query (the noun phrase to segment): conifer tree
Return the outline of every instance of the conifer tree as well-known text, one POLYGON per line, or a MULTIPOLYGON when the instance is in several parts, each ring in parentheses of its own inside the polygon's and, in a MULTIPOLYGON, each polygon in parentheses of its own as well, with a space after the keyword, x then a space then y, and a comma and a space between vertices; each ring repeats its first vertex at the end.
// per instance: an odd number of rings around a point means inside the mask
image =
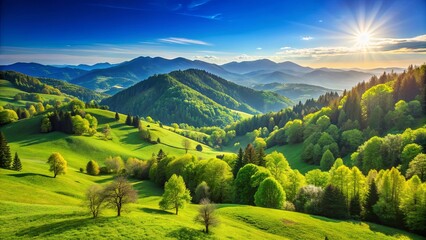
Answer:
POLYGON ((243 165, 250 163, 257 164, 257 158, 255 150, 252 144, 248 144, 245 150, 243 160, 243 165))
POLYGON ((120 120, 120 117, 117 111, 115 114, 115 120, 118 121, 120 120))
POLYGON ((132 120, 132 124, 135 128, 139 128, 140 124, 140 120, 138 116, 134 116, 132 120))
POLYGON ((131 118, 130 114, 128 114, 126 119, 126 123, 125 121, 126 125, 132 126, 132 116, 131 118))
POLYGON ((266 166, 266 162, 264 158, 265 157, 265 153, 264 148, 261 147, 257 149, 257 165, 260 166, 264 167, 266 166))
POLYGON ((233 173, 234 179, 235 179, 237 175, 239 170, 244 166, 243 163, 243 152, 241 147, 239 150, 237 159, 233 169, 233 173))
POLYGON ((22 165, 19 157, 17 152, 15 152, 15 157, 14 157, 12 169, 16 171, 21 171, 22 169, 22 165))
POLYGON ((371 184, 369 186, 369 191, 365 202, 363 216, 364 220, 375 222, 378 220, 378 217, 373 210, 373 206, 378 202, 379 198, 377 187, 374 180, 373 180, 371 184))
POLYGON ((322 215, 327 217, 339 219, 344 219, 348 218, 348 209, 345 197, 341 191, 336 187, 332 185, 328 185, 325 189, 322 197, 321 202, 322 215))
POLYGON ((0 168, 10 169, 11 167, 12 159, 9 146, 5 136, 2 131, 1 133, 0 131, 0 168))

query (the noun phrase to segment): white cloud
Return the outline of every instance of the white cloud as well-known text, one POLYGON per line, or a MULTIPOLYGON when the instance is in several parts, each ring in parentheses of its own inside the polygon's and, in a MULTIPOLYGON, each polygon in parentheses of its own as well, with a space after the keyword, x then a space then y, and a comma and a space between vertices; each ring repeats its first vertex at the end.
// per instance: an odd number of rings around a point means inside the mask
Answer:
POLYGON ((313 37, 309 36, 303 36, 301 39, 305 41, 308 41, 313 39, 313 37))
POLYGON ((279 49, 284 50, 291 49, 291 47, 285 46, 286 47, 282 47, 279 49))
POLYGON ((176 44, 185 45, 202 45, 209 46, 212 44, 203 41, 191 39, 186 38, 182 38, 171 37, 167 38, 157 39, 161 42, 176 44))
POLYGON ((255 49, 259 50, 263 50, 262 49, 261 47, 259 47, 255 49))

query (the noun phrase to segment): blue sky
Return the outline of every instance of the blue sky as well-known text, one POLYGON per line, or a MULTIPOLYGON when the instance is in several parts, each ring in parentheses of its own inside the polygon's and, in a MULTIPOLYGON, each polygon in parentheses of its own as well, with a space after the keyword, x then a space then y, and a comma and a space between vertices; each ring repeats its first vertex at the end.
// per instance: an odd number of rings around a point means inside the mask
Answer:
POLYGON ((19 61, 24 62, 38 62, 48 64, 69 64, 105 62, 117 63, 140 56, 159 56, 168 58, 183 57, 217 63, 267 58, 278 62, 290 60, 303 65, 318 67, 357 67, 366 68, 382 66, 398 66, 405 67, 409 64, 420 64, 426 61, 426 1, 422 0, 398 1, 394 0, 370 1, 299 1, 269 0, 260 1, 244 0, 234 0, 230 1, 208 0, 169 1, 165 0, 118 1, 106 0, 100 1, 43 0, 35 1, 13 0, 0 0, 0 64, 8 64, 19 61))

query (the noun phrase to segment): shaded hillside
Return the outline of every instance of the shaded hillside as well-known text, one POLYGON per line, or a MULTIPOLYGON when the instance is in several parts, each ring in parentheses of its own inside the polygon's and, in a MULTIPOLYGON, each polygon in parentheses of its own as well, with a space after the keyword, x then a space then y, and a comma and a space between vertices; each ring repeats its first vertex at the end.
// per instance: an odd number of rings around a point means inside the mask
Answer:
POLYGON ((103 100, 102 103, 108 105, 112 110, 135 115, 150 116, 165 123, 180 122, 184 122, 196 126, 201 126, 214 125, 223 126, 232 122, 240 118, 238 114, 225 107, 220 105, 212 100, 178 81, 170 75, 163 74, 151 77, 109 98, 103 100))
POLYGON ((69 68, 68 67, 64 68, 57 67, 39 64, 37 63, 13 63, 15 64, 0 66, 0 70, 7 70, 16 71, 28 75, 36 77, 42 77, 58 79, 69 81, 75 78, 83 75, 87 73, 87 71, 81 69, 69 68))

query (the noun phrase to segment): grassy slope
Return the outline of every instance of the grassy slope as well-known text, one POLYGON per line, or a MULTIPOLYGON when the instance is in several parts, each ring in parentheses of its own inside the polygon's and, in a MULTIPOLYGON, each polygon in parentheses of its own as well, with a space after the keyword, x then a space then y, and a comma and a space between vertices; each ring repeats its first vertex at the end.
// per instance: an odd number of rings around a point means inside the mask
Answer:
MULTIPOLYGON (((23 100, 17 101, 14 100, 14 96, 18 93, 27 93, 14 87, 9 81, 5 80, 0 80, 0 106, 3 106, 7 104, 11 104, 17 106, 25 106, 26 102, 30 102, 31 101, 27 101, 23 100)), ((53 99, 57 100, 62 101, 64 100, 65 96, 60 96, 37 93, 41 96, 46 100, 50 100, 53 99)))

